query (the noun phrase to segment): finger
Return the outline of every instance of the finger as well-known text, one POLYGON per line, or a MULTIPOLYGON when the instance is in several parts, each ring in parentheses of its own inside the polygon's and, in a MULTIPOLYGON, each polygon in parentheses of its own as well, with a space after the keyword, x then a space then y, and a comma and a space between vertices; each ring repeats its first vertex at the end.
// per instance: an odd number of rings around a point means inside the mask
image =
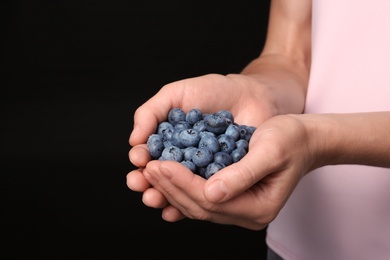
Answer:
POLYGON ((179 163, 172 161, 151 161, 145 169, 144 174, 145 178, 151 183, 151 185, 160 191, 172 206, 176 208, 189 218, 199 218, 199 215, 203 213, 203 210, 200 206, 199 202, 206 201, 203 196, 203 186, 205 182, 205 179, 193 173, 184 166, 179 163))
POLYGON ((173 89, 172 87, 168 86, 164 86, 158 92, 135 111, 134 116, 134 127, 130 136, 129 140, 129 144, 133 146, 142 143, 146 143, 148 136, 156 131, 157 126, 159 122, 166 120, 169 111, 172 107, 181 105, 177 103, 178 99, 181 103, 182 97, 182 92, 180 88, 173 89))
POLYGON ((150 185, 148 181, 145 178, 140 169, 136 169, 138 170, 134 170, 127 174, 126 179, 127 186, 132 190, 138 192, 144 192, 148 187, 149 189, 150 185))
POLYGON ((144 191, 142 198, 143 203, 147 206, 153 208, 163 208, 169 205, 163 194, 154 188, 148 188, 148 189, 144 191))
POLYGON ((145 167, 146 165, 151 159, 150 153, 148 148, 146 144, 139 144, 141 145, 137 145, 130 149, 129 154, 129 159, 131 163, 137 167, 145 167))
POLYGON ((219 202, 226 201, 236 196, 249 188, 258 182, 267 175, 278 170, 277 158, 275 149, 265 143, 261 143, 254 141, 246 155, 239 161, 221 170, 212 176, 206 184, 204 192, 206 199, 212 202, 219 202))
POLYGON ((171 205, 169 205, 163 209, 162 214, 162 218, 166 221, 171 222, 175 222, 184 219, 185 217, 180 211, 171 205))

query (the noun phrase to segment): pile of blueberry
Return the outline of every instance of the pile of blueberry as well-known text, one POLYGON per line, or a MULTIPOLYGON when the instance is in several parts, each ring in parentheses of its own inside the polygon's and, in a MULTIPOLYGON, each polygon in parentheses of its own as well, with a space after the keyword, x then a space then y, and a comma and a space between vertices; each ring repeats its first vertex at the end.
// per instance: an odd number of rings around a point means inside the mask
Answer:
POLYGON ((208 179, 215 173, 225 167, 242 159, 248 151, 248 145, 251 137, 256 128, 252 126, 242 125, 235 123, 232 113, 227 110, 221 110, 215 113, 205 114, 200 110, 195 108, 186 113, 181 108, 173 108, 168 112, 167 121, 160 122, 155 133, 150 135, 147 141, 147 145, 152 159, 165 160, 170 160, 180 162, 194 173, 208 179))

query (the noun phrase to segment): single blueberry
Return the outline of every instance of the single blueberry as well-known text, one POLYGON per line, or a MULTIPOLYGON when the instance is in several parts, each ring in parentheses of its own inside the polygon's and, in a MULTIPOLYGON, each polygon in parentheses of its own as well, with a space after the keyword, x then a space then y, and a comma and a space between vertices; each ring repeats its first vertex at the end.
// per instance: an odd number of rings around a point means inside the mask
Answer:
POLYGON ((237 148, 233 150, 230 155, 231 155, 232 159, 234 163, 240 161, 247 153, 245 149, 241 148, 237 148))
POLYGON ((240 130, 238 125, 234 124, 230 124, 229 126, 228 124, 227 130, 226 128, 225 134, 227 134, 233 137, 233 138, 236 142, 240 137, 240 130))
POLYGON ((173 131, 171 141, 173 145, 179 147, 179 148, 183 148, 186 146, 182 144, 180 138, 180 132, 184 130, 174 130, 174 133, 173 131))
POLYGON ((214 135, 202 135, 198 144, 198 147, 206 147, 208 148, 214 153, 218 152, 220 149, 220 145, 216 136, 214 135))
POLYGON ((248 151, 249 146, 249 142, 245 139, 240 139, 236 141, 236 147, 238 148, 242 148, 247 151, 248 151))
POLYGON ((180 162, 183 160, 183 153, 179 147, 175 146, 169 146, 171 147, 166 147, 162 152, 162 156, 161 154, 162 160, 169 160, 173 161, 180 162))
POLYGON ((221 151, 214 154, 214 162, 221 163, 227 166, 233 163, 233 159, 232 159, 231 155, 225 152, 221 152, 221 151))
POLYGON ((202 132, 206 130, 206 127, 203 119, 201 120, 200 120, 196 122, 192 125, 192 129, 199 131, 197 132, 202 132))
POLYGON ((186 120, 189 124, 193 125, 197 122, 203 119, 203 116, 201 110, 199 109, 193 108, 195 109, 191 109, 186 115, 186 120))
POLYGON ((213 133, 206 130, 199 132, 200 137, 202 138, 206 136, 217 137, 217 135, 213 133))
POLYGON ((224 164, 216 162, 211 162, 206 168, 206 170, 204 174, 206 179, 208 179, 217 172, 227 166, 224 165, 224 164))
POLYGON ((227 152, 225 153, 230 153, 236 148, 236 144, 235 141, 232 136, 226 134, 222 134, 217 137, 219 138, 217 138, 220 145, 220 151, 227 152))
POLYGON ((207 169, 207 166, 203 167, 197 167, 197 171, 196 173, 200 176, 204 178, 206 178, 205 174, 207 169))
POLYGON ((192 157, 192 162, 198 167, 204 167, 206 166, 213 161, 213 153, 209 148, 205 147, 198 147, 192 157))
POLYGON ((175 107, 170 110, 168 114, 168 121, 173 125, 181 121, 185 121, 186 114, 185 113, 182 109, 175 107))
POLYGON ((204 120, 205 126, 207 130, 216 134, 220 134, 224 133, 227 127, 231 122, 231 121, 222 114, 220 113, 214 113, 206 116, 205 116, 204 120))
POLYGON ((198 144, 201 138, 199 134, 196 130, 192 129, 187 129, 180 131, 179 137, 180 141, 180 143, 184 145, 185 147, 194 146, 198 146, 198 144))
POLYGON ((160 134, 162 137, 163 141, 168 141, 172 140, 172 136, 174 131, 173 127, 172 129, 168 128, 163 130, 162 130, 160 134))
POLYGON ((183 130, 192 128, 192 126, 186 121, 181 121, 177 122, 174 126, 174 129, 177 130, 183 130))
POLYGON ((156 159, 161 156, 162 152, 164 148, 163 140, 159 134, 152 134, 148 137, 147 144, 149 151, 150 154, 153 159, 156 159))
POLYGON ((158 134, 162 134, 167 130, 173 131, 174 129, 173 125, 170 123, 166 121, 162 121, 164 122, 159 123, 157 130, 157 131, 158 134))
POLYGON ((197 147, 193 146, 188 147, 182 148, 182 153, 183 151, 184 159, 182 160, 192 160, 192 157, 195 152, 197 149, 197 147))
POLYGON ((173 144, 171 140, 168 140, 163 142, 164 146, 164 148, 174 145, 173 144))
POLYGON ((239 125, 240 134, 240 138, 243 139, 247 140, 249 142, 250 138, 251 140, 252 135, 256 128, 255 127, 251 127, 246 125, 239 125))
POLYGON ((231 112, 227 110, 219 110, 221 111, 216 112, 221 114, 223 115, 228 119, 232 122, 230 123, 234 123, 234 118, 231 112))

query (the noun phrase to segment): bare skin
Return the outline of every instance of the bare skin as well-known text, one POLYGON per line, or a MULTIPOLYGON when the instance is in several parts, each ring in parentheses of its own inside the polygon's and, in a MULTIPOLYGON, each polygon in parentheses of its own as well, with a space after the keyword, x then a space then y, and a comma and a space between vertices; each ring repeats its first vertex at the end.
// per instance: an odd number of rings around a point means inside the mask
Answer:
POLYGON ((390 111, 349 114, 301 114, 304 108, 310 64, 311 1, 274 0, 271 5, 269 26, 266 44, 260 56, 252 62, 239 74, 222 75, 212 74, 171 83, 165 86, 155 95, 136 110, 134 117, 134 126, 129 142, 132 147, 129 153, 129 160, 138 168, 127 175, 127 185, 131 190, 143 193, 143 201, 146 206, 162 210, 162 219, 172 222, 187 218, 203 220, 224 224, 235 225, 255 230, 263 229, 275 218, 302 177, 313 169, 326 165, 339 164, 362 164, 390 168, 390 111), (178 162, 151 160, 145 143, 149 135, 154 133, 159 122, 165 120, 167 113, 173 107, 180 107, 186 112, 193 108, 198 108, 207 113, 225 109, 231 111, 238 123, 256 126, 257 128, 251 139, 248 153, 242 160, 223 169, 207 180, 195 175, 178 162))

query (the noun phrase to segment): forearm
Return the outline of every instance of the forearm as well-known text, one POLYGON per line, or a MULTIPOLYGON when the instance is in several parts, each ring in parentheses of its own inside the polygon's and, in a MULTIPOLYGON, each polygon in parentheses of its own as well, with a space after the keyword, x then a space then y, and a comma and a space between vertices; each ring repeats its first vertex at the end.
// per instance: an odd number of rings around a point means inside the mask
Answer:
POLYGON ((390 111, 386 112, 373 112, 348 114, 300 115, 308 132, 309 142, 311 149, 315 154, 316 161, 314 167, 320 167, 326 165, 349 164, 356 164, 383 167, 390 167, 390 111))
POLYGON ((304 106, 307 89, 311 56, 311 0, 298 1, 282 0, 273 0, 271 3, 270 16, 266 41, 263 49, 259 57, 247 65, 240 74, 248 75, 256 79, 260 82, 270 87, 276 98, 275 102, 277 114, 298 113, 302 113, 304 106))
POLYGON ((309 70, 306 65, 298 60, 294 60, 288 57, 282 55, 276 54, 264 54, 250 63, 243 70, 241 74, 249 76, 254 78, 262 84, 269 86, 270 90, 275 98, 274 105, 275 103, 275 115, 294 113, 298 114, 302 113, 304 108, 308 82, 309 76, 309 70))

